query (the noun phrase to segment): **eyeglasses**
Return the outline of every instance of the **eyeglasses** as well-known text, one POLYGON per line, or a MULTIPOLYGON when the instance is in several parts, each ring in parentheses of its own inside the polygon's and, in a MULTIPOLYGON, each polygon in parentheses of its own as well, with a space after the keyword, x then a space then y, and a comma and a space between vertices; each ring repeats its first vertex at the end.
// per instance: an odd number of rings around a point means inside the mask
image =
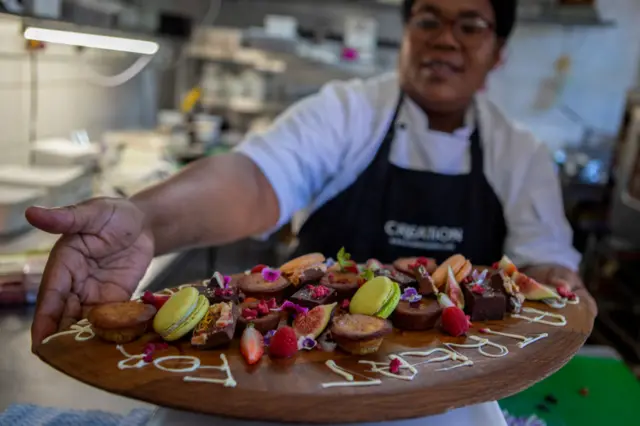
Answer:
POLYGON ((408 23, 409 26, 420 32, 426 37, 433 38, 440 34, 446 26, 450 26, 454 36, 459 42, 469 46, 473 46, 483 42, 494 32, 495 24, 479 16, 467 17, 464 16, 452 19, 441 16, 431 12, 422 12, 412 16, 408 23))

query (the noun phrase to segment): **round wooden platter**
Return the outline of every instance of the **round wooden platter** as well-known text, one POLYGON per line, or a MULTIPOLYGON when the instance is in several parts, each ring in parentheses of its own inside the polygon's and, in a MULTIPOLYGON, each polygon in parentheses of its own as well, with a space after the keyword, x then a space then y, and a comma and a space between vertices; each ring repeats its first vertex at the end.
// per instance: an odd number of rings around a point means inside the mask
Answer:
MULTIPOLYGON (((235 418, 282 422, 327 423, 332 424, 407 419, 437 414, 456 408, 504 398, 523 390, 558 370, 576 354, 591 332, 594 318, 585 302, 560 309, 553 309, 541 303, 526 303, 531 307, 565 315, 567 326, 558 327, 511 318, 500 321, 474 324, 469 334, 487 338, 508 348, 509 354, 500 358, 490 358, 479 353, 477 349, 455 349, 473 361, 474 365, 443 371, 436 370, 454 365, 454 361, 421 365, 414 381, 405 381, 365 372, 369 367, 358 363, 360 359, 389 362, 388 354, 442 347, 444 343, 475 343, 465 337, 449 338, 437 330, 426 332, 401 332, 397 330, 386 338, 379 352, 365 357, 350 356, 339 351, 328 353, 319 351, 301 352, 292 360, 271 360, 266 354, 257 366, 248 367, 239 352, 237 339, 225 350, 200 351, 183 342, 155 354, 155 358, 170 355, 190 355, 200 358, 201 365, 220 366, 222 352, 226 355, 237 386, 233 389, 219 384, 186 382, 182 377, 189 376, 224 379, 226 375, 220 371, 204 369, 189 373, 173 373, 160 370, 151 364, 139 369, 119 370, 118 363, 126 358, 114 345, 95 338, 85 341, 76 341, 73 335, 62 335, 37 348, 37 355, 45 362, 62 372, 85 383, 113 393, 166 407, 235 418), (382 381, 379 386, 322 388, 321 383, 345 381, 324 365, 328 359, 334 360, 339 366, 382 381), (521 349, 517 345, 518 341, 507 337, 482 335, 477 330, 489 326, 492 330, 529 336, 547 332, 549 336, 521 349)), ((141 354, 148 335, 140 340, 123 346, 129 354, 141 354)), ((407 357, 409 363, 417 363, 426 359, 407 357)), ((170 360, 162 365, 177 367, 170 360)), ((488 353, 494 348, 486 347, 488 353)))

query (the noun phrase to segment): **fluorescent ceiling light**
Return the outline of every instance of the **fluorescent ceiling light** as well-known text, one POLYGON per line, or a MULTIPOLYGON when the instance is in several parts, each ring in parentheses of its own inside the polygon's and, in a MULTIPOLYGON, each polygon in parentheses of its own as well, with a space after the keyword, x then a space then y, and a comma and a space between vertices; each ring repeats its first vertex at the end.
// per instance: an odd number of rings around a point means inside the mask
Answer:
POLYGON ((156 42, 127 38, 98 35, 93 34, 68 31, 64 31, 32 27, 27 27, 24 32, 24 37, 29 40, 93 48, 119 51, 149 55, 155 54, 159 50, 159 46, 156 42))

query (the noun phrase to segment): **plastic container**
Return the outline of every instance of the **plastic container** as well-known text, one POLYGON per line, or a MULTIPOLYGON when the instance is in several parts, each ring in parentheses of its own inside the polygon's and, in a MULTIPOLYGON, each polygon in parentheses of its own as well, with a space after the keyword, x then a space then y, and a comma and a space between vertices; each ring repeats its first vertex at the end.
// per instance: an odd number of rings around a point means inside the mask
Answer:
POLYGON ((33 167, 14 165, 0 166, 0 184, 25 189, 37 189, 45 193, 42 205, 49 207, 62 206, 73 204, 91 197, 93 193, 92 176, 82 167, 57 168, 41 167, 33 167))
POLYGON ((5 236, 15 234, 28 229, 29 225, 24 216, 24 212, 30 205, 42 205, 46 197, 44 192, 40 190, 9 186, 0 185, 0 236, 5 236))

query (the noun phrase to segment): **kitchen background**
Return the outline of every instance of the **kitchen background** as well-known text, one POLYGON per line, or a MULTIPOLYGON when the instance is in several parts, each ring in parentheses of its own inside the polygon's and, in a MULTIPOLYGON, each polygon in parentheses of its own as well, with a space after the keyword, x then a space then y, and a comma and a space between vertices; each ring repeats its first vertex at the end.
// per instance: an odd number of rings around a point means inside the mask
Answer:
MULTIPOLYGON (((16 381, 27 367, 15 367, 27 351, 31 309, 45 257, 54 239, 28 229, 21 213, 30 203, 61 204, 94 195, 128 195, 174 172, 182 165, 199 157, 227 151, 249 131, 259 130, 292 103, 331 80, 371 76, 394 68, 402 30, 398 0, 277 0, 0 0, 0 89, 0 327, 0 335, 16 341, 14 353, 0 349, 0 373, 16 381), (26 40, 23 33, 29 27, 72 31, 153 41, 160 46, 156 54, 149 55, 26 40)), ((607 347, 640 374, 640 287, 636 284, 640 263, 640 31, 640 0, 520 0, 520 23, 509 44, 502 66, 494 72, 485 90, 513 119, 526 126, 548 145, 556 161, 563 185, 566 211, 575 232, 575 245, 584 253, 583 276, 598 300, 600 313, 590 344, 607 347)), ((275 263, 290 249, 293 239, 287 229, 268 241, 251 240, 218 249, 197 250, 165 256, 155 261, 140 289, 162 287, 208 276, 214 268, 227 272, 261 262, 275 263)), ((13 402, 51 402, 26 391, 17 396, 0 386, 0 411, 13 402)), ((119 399, 104 405, 88 404, 92 407, 121 410, 119 399)), ((56 372, 42 373, 42 378, 60 380, 56 372)), ((45 369, 36 361, 27 368, 45 369)))

